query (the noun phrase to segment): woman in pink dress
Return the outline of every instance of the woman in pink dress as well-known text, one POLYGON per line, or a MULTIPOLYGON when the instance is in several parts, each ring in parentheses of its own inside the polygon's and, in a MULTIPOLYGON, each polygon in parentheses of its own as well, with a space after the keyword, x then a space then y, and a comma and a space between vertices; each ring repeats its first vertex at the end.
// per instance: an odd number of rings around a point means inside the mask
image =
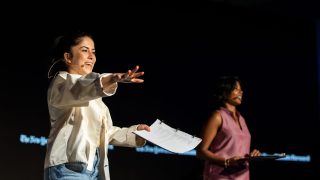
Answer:
POLYGON ((260 152, 256 149, 251 152, 250 151, 251 136, 244 118, 237 109, 237 106, 241 104, 243 93, 239 79, 236 77, 220 77, 215 85, 214 94, 215 110, 212 114, 203 128, 202 133, 202 141, 197 150, 197 156, 205 160, 205 163, 203 175, 203 180, 224 180, 228 179, 241 180, 250 180, 249 171, 249 164, 245 157, 250 156, 259 156, 260 152))

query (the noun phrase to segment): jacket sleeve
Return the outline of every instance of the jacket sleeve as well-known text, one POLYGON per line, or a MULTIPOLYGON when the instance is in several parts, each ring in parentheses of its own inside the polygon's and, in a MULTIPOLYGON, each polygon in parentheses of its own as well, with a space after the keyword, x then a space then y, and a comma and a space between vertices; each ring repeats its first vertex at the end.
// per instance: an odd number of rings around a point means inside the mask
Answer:
POLYGON ((127 128, 121 128, 114 126, 109 130, 109 140, 110 144, 118 146, 133 147, 141 147, 145 145, 146 143, 146 141, 137 141, 136 137, 138 137, 132 132, 136 130, 137 130, 138 125, 134 125, 127 128))
POLYGON ((48 90, 48 103, 57 108, 61 107, 70 106, 83 106, 88 105, 89 101, 95 99, 102 97, 109 96, 113 95, 116 91, 117 87, 117 83, 112 83, 110 78, 105 78, 112 74, 105 74, 91 73, 85 76, 81 76, 73 75, 67 73, 65 74, 59 74, 53 81, 48 90))

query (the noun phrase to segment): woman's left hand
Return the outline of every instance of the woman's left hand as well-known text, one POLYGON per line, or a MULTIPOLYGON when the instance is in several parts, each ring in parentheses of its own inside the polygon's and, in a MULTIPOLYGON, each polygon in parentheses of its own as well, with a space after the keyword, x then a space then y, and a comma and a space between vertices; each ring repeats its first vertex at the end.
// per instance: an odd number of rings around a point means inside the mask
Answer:
POLYGON ((151 131, 150 127, 148 125, 144 124, 139 124, 139 126, 137 128, 138 131, 145 130, 149 132, 151 131))
POLYGON ((259 150, 255 149, 250 153, 250 155, 251 157, 256 156, 260 156, 261 154, 259 150))
MULTIPOLYGON (((151 131, 150 127, 148 125, 144 124, 139 124, 137 128, 138 131, 145 130, 149 132, 151 131)), ((141 137, 137 136, 136 137, 137 145, 140 146, 141 146, 145 145, 146 141, 146 140, 141 137)))

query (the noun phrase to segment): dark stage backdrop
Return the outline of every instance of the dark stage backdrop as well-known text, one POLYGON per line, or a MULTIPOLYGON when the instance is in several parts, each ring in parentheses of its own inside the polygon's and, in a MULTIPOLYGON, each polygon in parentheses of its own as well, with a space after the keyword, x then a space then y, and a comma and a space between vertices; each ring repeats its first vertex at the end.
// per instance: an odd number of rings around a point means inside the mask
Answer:
MULTIPOLYGON (((294 179, 309 178, 315 174, 319 153, 317 135, 319 131, 318 112, 318 81, 317 76, 318 66, 316 54, 316 23, 311 20, 296 17, 274 16, 268 14, 249 12, 237 9, 201 8, 162 8, 135 6, 116 9, 109 7, 103 11, 95 12, 94 16, 70 17, 72 16, 40 18, 41 14, 47 14, 44 9, 34 15, 25 14, 16 17, 14 21, 17 27, 6 29, 1 73, 2 77, 2 97, 1 110, 2 124, 0 128, 2 140, 1 147, 1 171, 0 179, 26 179, 41 180, 43 175, 43 163, 46 150, 44 144, 50 128, 46 101, 47 77, 50 49, 55 37, 73 29, 82 28, 92 33, 96 40, 97 57, 96 72, 122 72, 138 64, 144 72, 145 84, 120 84, 116 95, 103 99, 110 109, 115 126, 126 126, 139 123, 150 124, 158 118, 164 121, 171 126, 198 136, 202 126, 210 112, 210 104, 209 100, 212 80, 222 75, 238 75, 243 82, 244 98, 240 110, 247 121, 252 137, 252 147, 267 153, 280 153, 284 152, 293 157, 307 157, 307 161, 283 161, 255 162, 251 164, 251 179, 266 179, 277 178, 294 179)), ((142 153, 130 148, 115 147, 109 153, 111 176, 112 180, 135 179, 146 180, 201 179, 203 162, 194 156, 168 154, 142 153)))

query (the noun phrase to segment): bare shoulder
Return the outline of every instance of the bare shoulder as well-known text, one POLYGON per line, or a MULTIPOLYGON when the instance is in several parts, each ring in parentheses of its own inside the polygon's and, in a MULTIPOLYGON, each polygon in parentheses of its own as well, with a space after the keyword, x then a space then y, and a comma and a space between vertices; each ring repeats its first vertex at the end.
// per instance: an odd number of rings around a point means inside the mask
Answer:
POLYGON ((213 111, 210 117, 210 119, 221 119, 221 113, 219 111, 215 110, 216 111, 213 111))
POLYGON ((208 121, 209 124, 212 124, 220 126, 222 121, 221 115, 219 111, 213 111, 208 121))

